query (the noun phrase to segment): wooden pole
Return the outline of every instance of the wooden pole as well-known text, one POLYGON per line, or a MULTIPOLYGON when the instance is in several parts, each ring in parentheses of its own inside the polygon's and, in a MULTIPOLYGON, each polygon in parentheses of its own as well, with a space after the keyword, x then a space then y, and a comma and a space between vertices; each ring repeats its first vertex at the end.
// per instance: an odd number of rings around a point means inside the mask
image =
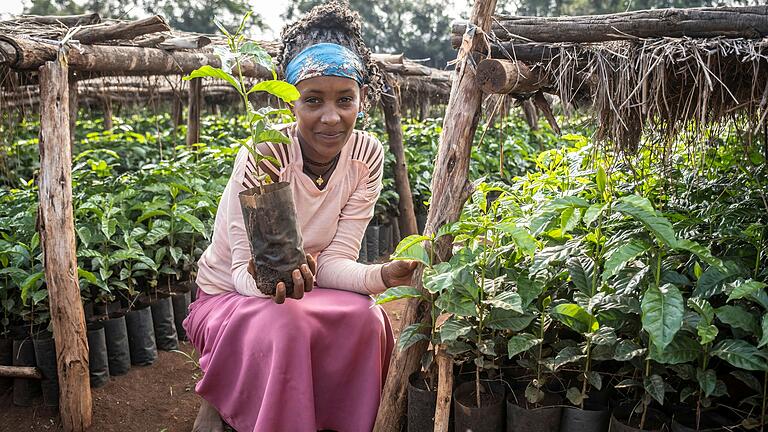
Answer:
POLYGON ((191 147, 194 144, 199 142, 199 131, 201 102, 201 90, 202 80, 198 79, 189 80, 188 113, 187 128, 187 135, 186 139, 187 145, 191 147))
POLYGON ((69 124, 69 89, 68 68, 64 57, 47 63, 39 69, 41 93, 41 105, 40 109, 41 125, 39 145, 40 157, 39 198, 39 219, 46 283, 48 289, 53 332, 56 343, 58 374, 60 390, 59 406, 63 432, 83 432, 90 426, 92 421, 92 402, 89 382, 88 351, 85 324, 78 280, 72 200, 71 167, 71 154, 68 150, 70 141, 69 124))
POLYGON ((79 108, 78 93, 77 78, 74 72, 69 72, 68 85, 69 123, 69 129, 70 139, 69 143, 70 153, 74 156, 76 124, 78 117, 78 106, 79 108))
POLYGON ((42 380, 43 376, 42 372, 36 367, 12 366, 0 366, 0 377, 7 378, 34 379, 42 380))
POLYGON ((102 102, 104 117, 104 130, 113 130, 113 120, 112 103, 111 98, 108 94, 101 98, 102 102))
POLYGON ((172 102, 172 115, 171 113, 174 128, 178 127, 183 121, 183 104, 180 95, 174 95, 172 102))
POLYGON ((385 73, 385 80, 388 91, 382 94, 381 103, 384 113, 389 147, 395 157, 394 173, 396 190, 399 196, 399 226, 403 237, 418 233, 412 193, 408 176, 407 164, 405 159, 401 118, 400 96, 392 77, 385 73))
MULTIPOLYGON (((475 72, 468 60, 475 48, 485 44, 479 30, 474 37, 467 35, 467 47, 459 50, 454 82, 445 114, 433 179, 431 184, 432 196, 425 231, 426 235, 435 234, 442 225, 457 220, 463 206, 471 191, 471 185, 468 180, 468 170, 472 143, 479 119, 482 92, 475 81, 475 72)), ((390 363, 389 372, 377 416, 374 432, 386 432, 399 431, 405 412, 406 388, 409 375, 417 370, 427 345, 422 340, 404 352, 394 352, 390 363)), ((425 322, 431 317, 428 302, 415 298, 407 301, 401 324, 401 328, 417 322, 425 322)), ((496 0, 476 0, 469 20, 485 33, 490 27, 492 14, 496 5, 496 0)), ((444 238, 435 245, 436 256, 444 259, 450 253, 451 239, 444 238)), ((423 289, 421 270, 415 276, 418 286, 423 289)), ((446 385, 440 381, 439 386, 446 385)))
POLYGON ((162 16, 157 15, 133 21, 94 25, 81 28, 78 32, 74 34, 73 39, 78 41, 83 44, 90 44, 110 40, 131 40, 139 36, 152 33, 170 31, 171 28, 162 16))
POLYGON ((451 396, 454 381, 453 372, 453 358, 447 353, 444 345, 438 345, 437 350, 436 359, 439 371, 438 374, 438 389, 436 401, 434 432, 448 432, 450 416, 451 396))
MULTIPOLYGON (((221 67, 221 61, 214 53, 169 51, 154 48, 130 46, 82 45, 67 51, 69 69, 110 74, 118 74, 122 76, 141 75, 153 75, 186 74, 206 64, 216 67, 221 67)), ((35 70, 47 61, 53 61, 56 57, 59 49, 58 45, 39 40, 4 34, 0 36, 0 65, 7 65, 13 69, 26 70, 35 70)), ((243 75, 250 78, 271 79, 271 72, 261 65, 246 61, 241 64, 243 75)))
MULTIPOLYGON (((683 37, 702 38, 724 37, 753 39, 768 36, 768 6, 747 6, 739 7, 673 8, 636 11, 612 14, 584 16, 539 17, 525 16, 497 16, 492 29, 496 37, 503 41, 512 40, 542 42, 570 42, 574 43, 597 42, 612 40, 633 40, 639 38, 683 37)), ((467 22, 457 21, 452 24, 452 35, 463 35, 467 22)))

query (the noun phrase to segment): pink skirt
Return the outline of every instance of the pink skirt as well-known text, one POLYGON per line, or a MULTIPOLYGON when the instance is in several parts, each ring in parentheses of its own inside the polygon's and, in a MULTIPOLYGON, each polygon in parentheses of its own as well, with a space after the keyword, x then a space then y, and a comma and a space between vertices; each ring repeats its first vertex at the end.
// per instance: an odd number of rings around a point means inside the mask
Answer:
POLYGON ((393 346, 393 335, 389 321, 383 309, 375 305, 370 297, 341 290, 316 288, 299 300, 288 299, 281 306, 266 298, 248 297, 235 293, 209 295, 198 289, 198 298, 190 305, 189 314, 184 323, 189 339, 199 353, 203 376, 196 386, 196 392, 215 407, 226 422, 239 432, 314 432, 320 429, 331 429, 341 432, 356 432, 369 431, 373 428, 393 346))

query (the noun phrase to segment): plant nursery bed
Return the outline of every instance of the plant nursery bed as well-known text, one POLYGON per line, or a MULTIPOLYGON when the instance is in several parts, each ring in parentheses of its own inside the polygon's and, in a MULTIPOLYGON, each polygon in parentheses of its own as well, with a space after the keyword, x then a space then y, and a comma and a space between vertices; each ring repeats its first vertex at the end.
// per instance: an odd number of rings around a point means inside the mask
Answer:
MULTIPOLYGON (((133 366, 126 375, 111 378, 103 388, 92 389, 93 405, 93 425, 88 431, 99 432, 190 432, 199 406, 199 400, 194 391, 194 386, 201 372, 191 360, 178 352, 159 351, 157 360, 152 366, 133 366)), ((19 407, 12 404, 12 391, 5 391, 0 396, 0 432, 60 431, 56 410, 43 405, 42 396, 37 397, 32 407, 19 407)), ((391 321, 393 329, 397 337, 406 300, 399 300, 383 305, 391 321)), ((197 356, 189 342, 180 342, 179 350, 189 354, 197 361, 197 356)))

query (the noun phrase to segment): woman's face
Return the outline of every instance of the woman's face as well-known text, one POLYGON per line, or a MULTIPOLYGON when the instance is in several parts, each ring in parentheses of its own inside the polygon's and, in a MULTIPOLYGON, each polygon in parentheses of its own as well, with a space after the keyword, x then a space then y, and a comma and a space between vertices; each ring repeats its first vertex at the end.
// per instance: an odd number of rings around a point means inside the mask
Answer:
POLYGON ((365 86, 361 88, 355 80, 343 77, 327 76, 321 76, 300 81, 296 86, 300 93, 300 97, 294 104, 294 111, 297 121, 299 136, 307 152, 307 157, 320 162, 331 160, 342 148, 352 133, 356 122, 357 114, 362 108, 362 101, 367 90, 365 86))

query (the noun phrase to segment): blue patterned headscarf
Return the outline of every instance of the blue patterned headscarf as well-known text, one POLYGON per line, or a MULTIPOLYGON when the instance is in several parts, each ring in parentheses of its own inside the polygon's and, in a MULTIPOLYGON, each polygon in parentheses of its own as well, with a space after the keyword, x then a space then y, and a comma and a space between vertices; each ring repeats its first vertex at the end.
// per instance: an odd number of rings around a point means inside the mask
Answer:
POLYGON ((362 86, 365 67, 359 56, 344 46, 331 43, 320 43, 308 47, 303 50, 290 61, 286 68, 286 81, 294 85, 303 80, 320 76, 335 76, 353 79, 362 86))

